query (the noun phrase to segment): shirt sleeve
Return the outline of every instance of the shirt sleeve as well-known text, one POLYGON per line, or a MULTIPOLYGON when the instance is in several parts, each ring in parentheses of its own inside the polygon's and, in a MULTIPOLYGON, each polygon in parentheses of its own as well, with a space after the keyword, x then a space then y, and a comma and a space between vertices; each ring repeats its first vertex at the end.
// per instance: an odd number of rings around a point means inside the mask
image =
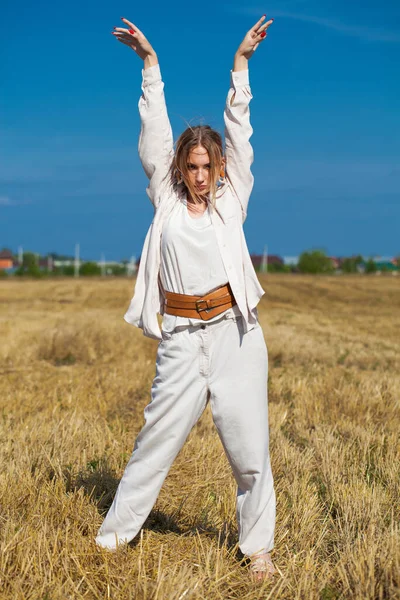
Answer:
POLYGON ((166 176, 174 154, 172 130, 167 111, 164 93, 164 83, 161 77, 160 65, 158 64, 142 70, 142 93, 138 105, 141 124, 141 128, 138 147, 140 159, 144 170, 150 181, 146 192, 155 207, 158 203, 160 186, 166 176))
POLYGON ((250 114, 249 105, 252 97, 249 81, 249 70, 231 71, 231 84, 228 92, 224 114, 225 132, 226 176, 232 187, 241 205, 243 222, 247 215, 247 207, 254 182, 254 178, 250 168, 254 158, 253 150, 249 140, 253 132, 250 122, 250 114))

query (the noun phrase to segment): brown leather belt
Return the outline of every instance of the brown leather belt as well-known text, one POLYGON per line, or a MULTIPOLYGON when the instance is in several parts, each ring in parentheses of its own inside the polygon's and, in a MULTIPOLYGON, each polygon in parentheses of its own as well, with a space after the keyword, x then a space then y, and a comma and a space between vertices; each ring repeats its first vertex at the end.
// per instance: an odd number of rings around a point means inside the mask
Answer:
POLYGON ((165 297, 164 312, 171 315, 202 319, 206 321, 230 308, 236 304, 236 302, 229 284, 229 283, 210 292, 203 296, 199 296, 180 294, 167 291, 164 292, 165 297))

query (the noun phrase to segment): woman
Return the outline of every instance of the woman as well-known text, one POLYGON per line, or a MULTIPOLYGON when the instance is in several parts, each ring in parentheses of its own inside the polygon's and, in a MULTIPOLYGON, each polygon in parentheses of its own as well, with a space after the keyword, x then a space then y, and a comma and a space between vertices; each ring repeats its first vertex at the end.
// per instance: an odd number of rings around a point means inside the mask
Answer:
POLYGON ((147 193, 156 211, 145 240, 133 298, 124 319, 143 330, 144 335, 159 340, 156 362, 156 373, 151 390, 151 401, 144 411, 145 423, 136 440, 133 453, 125 470, 112 505, 96 537, 98 546, 112 549, 136 536, 152 508, 171 465, 209 400, 214 420, 237 483, 237 517, 240 549, 250 560, 250 573, 258 580, 271 577, 275 571, 270 554, 274 545, 275 497, 269 454, 267 387, 268 356, 262 330, 257 318, 257 305, 264 292, 259 283, 251 262, 242 228, 253 183, 251 169, 253 154, 249 139, 252 133, 249 117, 249 103, 252 97, 248 79, 248 60, 265 37, 272 20, 265 22, 265 14, 245 36, 236 53, 224 115, 226 152, 224 157, 221 135, 208 126, 189 127, 179 138, 174 149, 157 55, 144 35, 134 24, 122 18, 129 29, 115 27, 114 35, 144 60, 142 95, 139 101, 141 124, 139 155, 149 181, 147 193), (156 313, 163 315, 161 331, 156 313))

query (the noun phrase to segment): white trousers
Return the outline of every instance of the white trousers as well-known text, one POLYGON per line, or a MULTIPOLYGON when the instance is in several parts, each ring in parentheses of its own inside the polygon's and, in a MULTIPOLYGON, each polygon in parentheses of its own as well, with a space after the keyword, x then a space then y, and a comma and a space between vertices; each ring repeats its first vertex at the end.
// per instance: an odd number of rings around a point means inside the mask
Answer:
POLYGON ((209 398, 215 424, 238 486, 236 515, 238 526, 240 550, 247 556, 270 551, 274 546, 275 512, 275 494, 269 454, 269 438, 267 388, 268 356, 262 329, 259 323, 244 335, 241 317, 231 317, 207 324, 189 326, 169 333, 163 332, 163 340, 159 343, 156 361, 156 373, 151 390, 151 401, 144 410, 145 423, 136 440, 133 452, 124 472, 112 504, 97 534, 96 544, 114 550, 119 543, 130 541, 137 535, 150 512, 171 466, 192 428, 201 416, 209 398))

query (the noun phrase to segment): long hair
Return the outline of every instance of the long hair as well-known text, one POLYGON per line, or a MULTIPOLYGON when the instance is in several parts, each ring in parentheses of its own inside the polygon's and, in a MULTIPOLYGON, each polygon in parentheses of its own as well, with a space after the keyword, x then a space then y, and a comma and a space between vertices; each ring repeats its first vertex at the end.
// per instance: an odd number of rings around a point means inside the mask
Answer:
POLYGON ((190 195, 195 202, 201 202, 201 196, 196 190, 189 180, 187 163, 191 150, 198 146, 204 147, 208 151, 210 165, 209 182, 210 193, 208 202, 216 210, 216 200, 217 182, 220 176, 220 172, 223 155, 223 144, 221 135, 215 130, 208 125, 198 125, 193 127, 188 127, 179 137, 176 143, 176 150, 168 174, 172 186, 185 186, 190 195))

